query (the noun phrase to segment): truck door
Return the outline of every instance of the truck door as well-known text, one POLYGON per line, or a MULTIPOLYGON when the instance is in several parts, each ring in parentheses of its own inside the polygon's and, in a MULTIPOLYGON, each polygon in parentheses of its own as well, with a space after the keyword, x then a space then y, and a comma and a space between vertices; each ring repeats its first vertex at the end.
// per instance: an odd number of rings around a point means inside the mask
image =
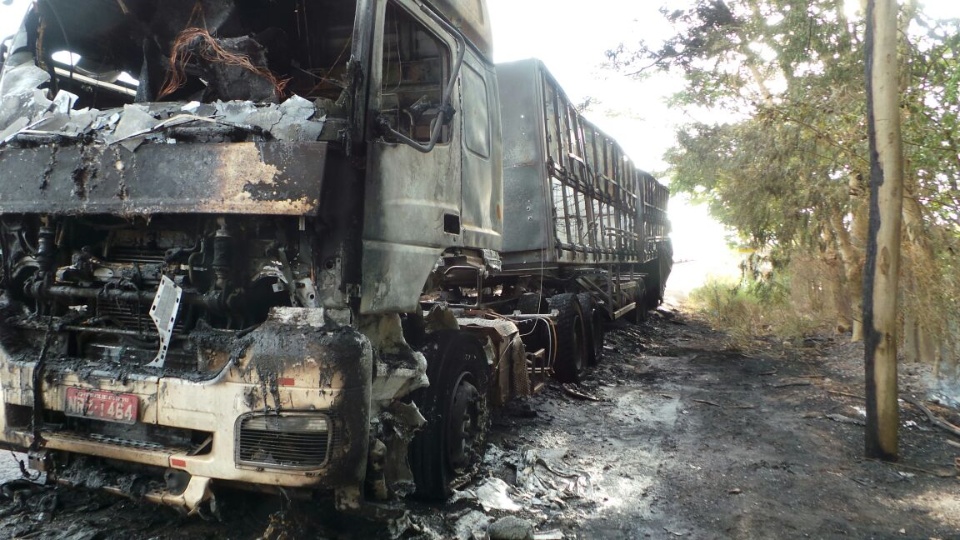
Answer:
POLYGON ((477 57, 472 50, 468 50, 460 73, 461 91, 459 111, 463 131, 462 162, 462 217, 463 241, 465 246, 500 251, 502 247, 501 237, 503 226, 503 185, 502 146, 498 138, 501 132, 499 100, 495 70, 477 57))
POLYGON ((363 243, 363 264, 361 312, 368 314, 415 310, 427 276, 445 247, 461 244, 461 134, 458 93, 458 73, 465 47, 443 23, 420 3, 406 0, 391 0, 378 4, 378 19, 370 82, 371 93, 369 117, 372 126, 369 144, 363 243))

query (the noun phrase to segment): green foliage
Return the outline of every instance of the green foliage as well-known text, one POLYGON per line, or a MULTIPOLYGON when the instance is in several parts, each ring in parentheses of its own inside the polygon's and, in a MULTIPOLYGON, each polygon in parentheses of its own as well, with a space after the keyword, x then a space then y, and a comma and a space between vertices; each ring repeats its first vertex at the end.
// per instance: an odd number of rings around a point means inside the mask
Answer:
POLYGON ((862 54, 854 28, 844 18, 842 2, 832 0, 806 1, 727 2, 703 0, 689 11, 671 14, 666 18, 677 27, 677 35, 656 51, 641 47, 639 55, 656 60, 656 67, 681 71, 689 84, 676 103, 712 108, 719 106, 742 113, 736 120, 720 123, 687 125, 678 135, 678 145, 666 156, 672 168, 672 186, 676 191, 687 192, 708 203, 713 215, 724 224, 738 229, 753 248, 771 250, 775 259, 786 261, 795 248, 807 249, 821 242, 823 224, 830 223, 833 216, 848 214, 849 179, 867 171, 864 113, 862 54))
MULTIPOLYGON (((673 189, 708 203, 715 218, 741 232, 750 245, 786 256, 795 249, 809 250, 821 243, 825 224, 846 219, 851 212, 850 195, 863 196, 869 170, 862 43, 863 23, 847 21, 842 0, 699 0, 690 10, 663 12, 677 34, 656 49, 643 42, 633 49, 622 45, 609 53, 614 66, 622 70, 666 69, 684 75, 687 88, 673 99, 673 105, 727 112, 728 120, 686 125, 678 134, 678 145, 668 153, 673 189)), ((902 83, 908 190, 921 202, 931 225, 960 225, 960 89, 960 21, 931 21, 912 11, 904 13, 912 23, 902 83)))
POLYGON ((922 31, 909 46, 904 76, 904 95, 902 101, 905 156, 911 182, 909 188, 928 212, 927 217, 935 224, 952 226, 952 240, 956 241, 960 223, 960 189, 957 182, 960 177, 960 97, 960 21, 928 21, 919 16, 915 20, 915 26, 922 31))
POLYGON ((776 260, 785 257, 797 244, 809 246, 819 242, 821 226, 835 213, 845 212, 849 189, 847 163, 832 151, 832 146, 798 126, 770 118, 758 118, 732 124, 710 126, 700 123, 678 134, 678 145, 665 156, 672 167, 672 187, 675 191, 692 193, 695 198, 707 203, 711 212, 719 221, 738 230, 754 249, 771 249, 776 260))

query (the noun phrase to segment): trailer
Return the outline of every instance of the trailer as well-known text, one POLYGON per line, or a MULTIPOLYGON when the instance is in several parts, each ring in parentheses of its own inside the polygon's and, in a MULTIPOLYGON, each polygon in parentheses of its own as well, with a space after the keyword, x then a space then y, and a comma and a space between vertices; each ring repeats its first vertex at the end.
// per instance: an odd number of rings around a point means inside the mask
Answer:
POLYGON ((600 358, 604 321, 626 316, 637 320, 659 301, 669 270, 665 188, 627 162, 619 146, 578 115, 538 62, 503 68, 503 78, 524 104, 500 98, 485 3, 444 0, 232 0, 168 1, 46 0, 35 4, 6 50, 0 82, 0 447, 27 453, 29 466, 52 482, 88 485, 198 513, 215 511, 216 491, 225 486, 332 498, 341 511, 368 512, 409 493, 440 499, 470 478, 482 455, 491 408, 535 390, 550 375, 572 382, 582 375, 585 360, 600 358), (508 156, 504 197, 504 150, 508 156))
POLYGON ((673 264, 667 213, 669 189, 635 166, 619 144, 580 114, 542 63, 533 59, 497 65, 503 126, 504 166, 504 229, 503 266, 498 281, 518 295, 516 308, 523 312, 559 311, 561 352, 552 369, 563 382, 578 382, 588 364, 598 362, 603 350, 603 325, 622 316, 635 323, 645 320, 647 312, 661 304, 665 285, 673 264))

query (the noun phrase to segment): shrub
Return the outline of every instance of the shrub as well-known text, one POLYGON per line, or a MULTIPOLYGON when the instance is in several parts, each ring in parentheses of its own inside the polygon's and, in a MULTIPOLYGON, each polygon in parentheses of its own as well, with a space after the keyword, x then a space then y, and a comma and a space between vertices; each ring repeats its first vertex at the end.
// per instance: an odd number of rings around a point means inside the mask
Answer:
POLYGON ((787 272, 767 274, 761 279, 745 279, 738 282, 734 280, 712 279, 691 293, 690 298, 693 309, 705 317, 711 326, 727 332, 735 345, 742 348, 750 348, 756 346, 759 339, 775 338, 781 341, 800 342, 804 338, 825 328, 829 319, 824 312, 829 302, 823 302, 824 292, 822 288, 806 280, 794 284, 787 272))

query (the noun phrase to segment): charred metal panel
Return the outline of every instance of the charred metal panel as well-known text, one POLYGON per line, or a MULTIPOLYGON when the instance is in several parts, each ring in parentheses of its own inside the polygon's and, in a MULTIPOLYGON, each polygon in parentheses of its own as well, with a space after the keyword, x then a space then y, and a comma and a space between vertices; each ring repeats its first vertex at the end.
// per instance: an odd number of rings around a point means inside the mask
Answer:
POLYGON ((463 130, 462 163, 462 212, 463 242, 465 246, 501 251, 502 246, 503 216, 502 145, 495 140, 500 133, 500 118, 498 114, 498 95, 494 68, 483 65, 470 51, 466 56, 461 74, 463 130))
POLYGON ((437 247, 423 247, 387 242, 363 241, 363 286, 361 304, 361 314, 375 314, 403 312, 413 312, 419 309, 420 293, 427 278, 443 250, 437 247))
MULTIPOLYGON (((324 322, 323 310, 277 309, 265 324, 249 335, 249 346, 243 354, 240 369, 241 380, 259 384, 259 394, 248 395, 250 409, 262 413, 303 410, 310 402, 294 403, 292 394, 286 395, 282 387, 290 382, 280 380, 291 377, 297 387, 327 395, 334 399, 325 411, 330 419, 331 447, 326 468, 322 476, 327 487, 353 484, 362 480, 366 466, 371 397, 372 353, 369 341, 355 329, 324 322)), ((282 469, 287 467, 278 465, 271 468, 282 469)))
POLYGON ((0 213, 85 214, 140 215, 158 213, 185 213, 317 215, 328 143, 274 143, 245 143, 170 145, 144 145, 133 153, 121 147, 47 146, 32 148, 8 148, 0 150, 0 213))
POLYGON ((493 375, 491 380, 496 382, 491 389, 491 397, 496 405, 501 406, 514 397, 527 396, 534 394, 527 368, 527 363, 520 331, 514 322, 504 319, 492 319, 462 317, 457 319, 461 329, 472 333, 484 342, 484 347, 493 363, 493 375))
POLYGON ((458 234, 444 232, 444 214, 451 214, 459 217, 460 189, 457 154, 448 146, 435 148, 430 154, 422 154, 406 146, 374 143, 374 164, 369 170, 365 206, 364 239, 424 246, 445 246, 459 243, 458 234))
POLYGON ((505 227, 503 261, 504 266, 512 268, 520 267, 539 268, 545 266, 555 266, 557 262, 557 251, 551 248, 553 242, 544 242, 543 238, 552 238, 554 230, 550 226, 553 220, 548 203, 549 195, 543 188, 544 184, 538 167, 528 166, 522 166, 504 169, 504 183, 505 227))
POLYGON ((486 4, 483 0, 430 0, 437 10, 446 18, 489 60, 493 58, 492 34, 489 15, 486 4))
MULTIPOLYGON (((289 487, 341 488, 361 485, 366 468, 371 402, 373 353, 369 340, 353 328, 340 326, 326 318, 323 309, 281 308, 273 311, 267 322, 241 339, 225 337, 208 346, 229 351, 232 361, 211 380, 191 380, 169 374, 143 375, 116 368, 103 370, 75 362, 56 362, 47 367, 49 379, 43 390, 45 408, 50 412, 63 410, 67 385, 139 395, 141 414, 137 427, 126 427, 107 438, 100 436, 109 425, 95 424, 44 425, 43 434, 45 448, 165 467, 174 459, 181 462, 180 468, 195 476, 289 487), (256 454, 262 463, 255 467, 236 464, 236 428, 239 420, 250 416, 279 417, 284 414, 322 416, 327 420, 328 448, 324 464, 309 471, 271 459, 265 454, 256 454), (211 444, 192 450, 142 436, 162 431, 195 430, 211 434, 211 444)), ((0 413, 28 410, 34 404, 32 384, 35 362, 17 362, 0 348, 0 381, 3 391, 0 413)), ((29 416, 21 419, 13 413, 0 415, 0 446, 27 449, 30 444, 29 416)))
POLYGON ((556 258, 550 209, 547 203, 550 199, 546 174, 541 90, 537 71, 531 68, 530 61, 497 65, 498 82, 501 96, 501 114, 503 123, 504 183, 504 228, 509 232, 504 239, 504 264, 508 266, 532 265, 538 267, 544 263, 555 263, 556 258))

